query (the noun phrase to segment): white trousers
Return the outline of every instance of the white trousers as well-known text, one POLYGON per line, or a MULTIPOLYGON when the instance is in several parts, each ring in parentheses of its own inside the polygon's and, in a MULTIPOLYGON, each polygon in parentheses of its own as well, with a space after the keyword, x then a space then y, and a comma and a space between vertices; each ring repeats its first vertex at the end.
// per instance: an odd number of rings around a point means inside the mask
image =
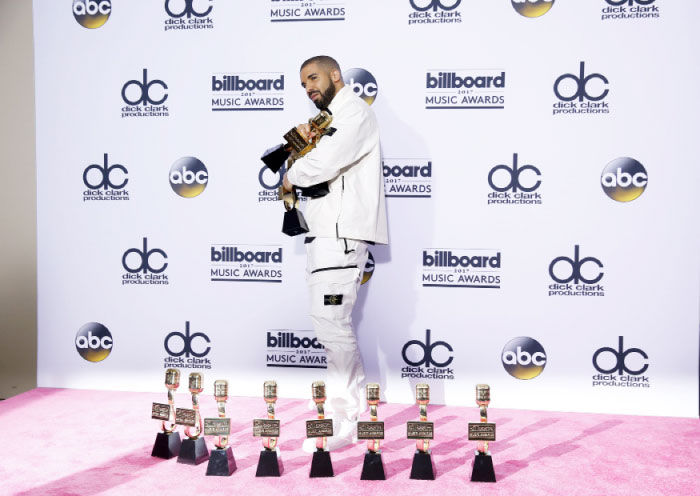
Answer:
POLYGON ((336 421, 349 420, 356 421, 364 406, 361 390, 365 377, 354 331, 352 325, 352 313, 368 256, 367 243, 361 241, 319 237, 306 244, 307 256, 307 283, 309 287, 311 304, 311 317, 318 341, 325 347, 327 362, 326 389, 326 410, 336 421))

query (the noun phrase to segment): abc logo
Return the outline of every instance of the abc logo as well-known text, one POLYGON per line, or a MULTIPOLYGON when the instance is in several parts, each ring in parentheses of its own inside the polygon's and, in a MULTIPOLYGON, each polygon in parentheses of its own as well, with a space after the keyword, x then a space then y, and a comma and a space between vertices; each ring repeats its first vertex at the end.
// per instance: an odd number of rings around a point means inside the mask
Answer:
POLYGON ((282 185, 283 181, 283 177, 286 171, 286 166, 284 165, 281 166, 277 173, 273 173, 266 165, 260 169, 259 176, 259 181, 262 187, 268 190, 276 190, 282 185), (265 179, 270 177, 271 174, 273 179, 265 179))
POLYGON ((119 164, 108 165, 108 154, 105 152, 103 165, 93 164, 87 167, 83 174, 83 181, 86 186, 93 190, 104 188, 105 190, 110 189, 120 190, 124 188, 128 182, 127 174, 128 172, 124 166, 119 164))
POLYGON ((510 375, 518 379, 525 380, 533 379, 541 374, 545 367, 547 359, 545 351, 541 344, 537 341, 528 337, 517 337, 508 342, 503 349, 502 356, 502 362, 505 369, 510 375))
POLYGON ((563 284, 571 282, 578 284, 581 282, 588 284, 594 284, 600 281, 604 274, 602 271, 593 269, 586 268, 587 277, 583 275, 585 264, 593 264, 602 269, 603 265, 599 259, 593 257, 579 258, 579 245, 575 245, 575 254, 574 259, 564 256, 558 257, 553 260, 549 267, 549 273, 551 278, 555 281, 563 284), (571 273, 565 277, 558 277, 555 273, 555 267, 559 264, 569 265, 571 273))
POLYGON ((133 247, 124 252, 122 259, 122 264, 125 270, 130 273, 137 273, 142 271, 145 274, 149 272, 157 274, 162 272, 167 268, 168 264, 165 260, 167 260, 167 255, 162 249, 153 249, 149 251, 147 247, 147 238, 143 237, 143 251, 133 247), (151 266, 151 257, 157 253, 163 260, 161 267, 151 266), (132 253, 136 256, 129 257, 132 253), (138 265, 133 264, 138 260, 138 265))
POLYGON ((447 366, 453 361, 453 357, 448 353, 453 351, 452 346, 442 340, 431 344, 431 332, 428 328, 426 331, 426 339, 424 343, 418 340, 412 340, 407 342, 402 349, 402 358, 408 365, 417 366, 425 365, 427 367, 434 366, 442 368, 447 366), (437 353, 436 348, 441 348, 437 353))
POLYGON ((169 177, 170 184, 174 192, 182 197, 189 198, 195 197, 202 193, 208 184, 208 172, 206 166, 198 159, 194 157, 183 157, 176 161, 171 167, 169 177))
POLYGON ((121 94, 124 102, 130 105, 160 105, 166 101, 168 97, 168 93, 164 91, 168 89, 167 84, 161 80, 148 81, 147 69, 143 68, 143 81, 133 80, 127 81, 123 86, 121 94), (157 98, 159 92, 152 92, 153 85, 158 85, 162 87, 162 91, 161 98, 157 100, 153 99, 154 94, 157 98))
POLYGON ((595 369, 604 374, 611 374, 615 372, 619 375, 625 373, 631 375, 642 375, 648 368, 648 364, 644 361, 650 357, 642 350, 638 348, 632 348, 625 350, 623 343, 623 337, 619 335, 619 344, 618 350, 608 347, 600 348, 594 353, 592 361, 595 369), (633 359, 638 364, 644 363, 641 367, 635 370, 629 368, 626 363, 627 359, 634 354, 638 355, 645 360, 633 359), (613 365, 609 368, 603 368, 600 363, 600 357, 604 354, 609 354, 613 356, 611 360, 606 355, 603 359, 603 365, 613 365))
POLYGON ((361 68, 353 68, 343 72, 343 80, 352 90, 355 94, 363 99, 367 104, 371 105, 375 100, 378 90, 377 82, 371 73, 361 68))
POLYGON ((434 12, 439 8, 444 11, 448 11, 453 10, 461 4, 461 0, 409 0, 411 5, 414 10, 422 12, 422 11, 426 11, 432 8, 434 12))
POLYGON ((512 0, 512 6, 520 15, 530 18, 534 18, 539 17, 547 13, 552 7, 554 3, 554 0, 512 0))
POLYGON ((168 334, 164 341, 164 346, 167 353, 174 357, 179 357, 183 355, 188 358, 192 356, 199 358, 206 356, 210 351, 212 347, 201 344, 201 340, 208 344, 211 342, 209 337, 203 333, 199 332, 190 334, 190 322, 186 320, 186 326, 185 333, 175 331, 168 334), (196 339, 198 342, 196 350, 194 344, 196 339))
POLYGON ((104 325, 95 322, 91 322, 82 326, 77 333, 75 342, 78 353, 86 360, 92 362, 99 362, 108 357, 111 352, 113 345, 112 335, 104 325))
POLYGON ((367 283, 371 278, 373 274, 375 267, 375 262, 372 253, 368 251, 368 258, 364 270, 362 279, 361 284, 367 283))
POLYGON ((510 190, 514 192, 520 191, 529 192, 537 190, 541 184, 541 180, 532 178, 533 174, 537 179, 541 176, 539 169, 531 165, 518 166, 518 153, 513 154, 513 163, 512 167, 505 165, 499 165, 491 169, 488 176, 488 182, 492 189, 499 192, 504 192, 510 190), (527 174, 528 178, 524 178, 521 183, 521 174, 526 171, 531 171, 532 174, 527 174), (498 174, 499 171, 503 171, 503 173, 498 174))
POLYGON ((621 202, 628 202, 636 199, 645 191, 648 181, 647 173, 644 167, 641 163, 634 159, 626 157, 622 157, 611 161, 605 168, 601 176, 601 185, 607 196, 614 200, 621 202))
POLYGON ((73 0, 73 14, 77 22, 82 26, 89 29, 95 29, 104 25, 107 21, 111 12, 111 0, 73 0))
POLYGON ((207 10, 203 12, 196 10, 194 6, 193 7, 194 0, 182 0, 173 2, 170 0, 165 0, 165 10, 168 15, 172 18, 180 18, 186 15, 188 19, 193 16, 199 18, 206 17, 213 10, 213 5, 210 5, 207 10), (171 3, 175 3, 177 5, 184 3, 184 8, 183 6, 182 11, 177 13, 172 11, 171 7, 171 3))
POLYGON ((578 76, 568 73, 561 76, 554 82, 554 94, 562 101, 568 102, 577 99, 581 102, 585 99, 591 101, 599 101, 603 99, 608 95, 609 91, 605 86, 609 83, 608 79, 600 73, 594 73, 586 76, 585 71, 585 62, 580 61, 580 71, 578 76), (591 82, 594 87, 590 91, 596 91, 596 88, 601 91, 597 94, 589 92, 591 82), (602 82, 602 84, 593 82, 594 79, 602 82), (573 83, 566 81, 570 79, 573 83))
POLYGON ((655 2, 655 0, 605 0, 609 5, 616 6, 620 6, 626 3, 630 6, 633 6, 635 3, 641 5, 649 5, 655 2))

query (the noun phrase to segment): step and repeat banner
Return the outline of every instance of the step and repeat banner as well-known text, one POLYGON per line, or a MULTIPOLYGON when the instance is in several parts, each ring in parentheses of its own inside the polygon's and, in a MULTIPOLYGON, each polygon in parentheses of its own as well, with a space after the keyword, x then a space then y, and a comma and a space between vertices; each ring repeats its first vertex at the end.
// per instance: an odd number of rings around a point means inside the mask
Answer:
POLYGON ((697 55, 699 4, 689 0, 257 0, 34 0, 37 116, 39 324, 39 386, 164 392, 165 368, 202 372, 209 394, 216 379, 229 379, 233 395, 260 396, 264 379, 278 380, 280 396, 309 398, 311 381, 324 379, 325 355, 314 335, 308 315, 303 239, 281 234, 283 207, 275 196, 282 177, 263 168, 261 153, 282 141, 282 134, 317 113, 299 84, 299 65, 310 56, 327 53, 340 61, 345 82, 375 110, 380 126, 390 237, 389 246, 372 246, 354 319, 368 380, 381 383, 385 401, 413 403, 415 383, 429 382, 434 403, 474 405, 474 384, 489 383, 495 407, 678 416, 698 415, 700 223, 695 145, 700 122, 697 55))

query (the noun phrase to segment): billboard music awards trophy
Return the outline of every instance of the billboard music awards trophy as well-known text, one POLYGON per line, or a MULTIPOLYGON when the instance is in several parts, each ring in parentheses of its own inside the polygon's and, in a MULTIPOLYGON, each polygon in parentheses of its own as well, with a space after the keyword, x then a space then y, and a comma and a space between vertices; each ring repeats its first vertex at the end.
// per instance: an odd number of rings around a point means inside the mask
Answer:
POLYGON ((384 437, 384 422, 378 421, 377 407, 380 400, 380 386, 376 383, 370 383, 366 385, 366 396, 367 402, 370 408, 370 422, 357 422, 357 437, 361 440, 367 440, 367 445, 368 449, 365 455, 361 476, 361 480, 386 480, 380 446, 380 442, 384 437))
POLYGON ((478 441, 473 467, 471 482, 496 482, 492 459, 488 449, 490 441, 496 441, 496 427, 494 423, 488 423, 487 414, 487 409, 490 402, 490 387, 485 384, 478 384, 476 387, 476 402, 480 409, 480 423, 469 423, 468 427, 469 431, 468 439, 472 441, 478 441))
MULTIPOLYGON (((331 112, 327 108, 308 121, 311 128, 311 136, 308 140, 302 136, 295 127, 283 136, 287 145, 278 145, 265 151, 261 159, 272 172, 277 173, 286 161, 290 169, 295 160, 305 155, 312 150, 323 136, 332 134, 336 129, 329 127, 332 120, 331 112)), ((282 185, 279 189, 279 199, 283 200, 286 211, 284 215, 282 232, 290 236, 294 236, 310 231, 302 213, 298 210, 299 200, 296 188, 289 192, 285 192, 282 185)), ((323 196, 328 193, 328 186, 326 182, 307 188, 299 188, 302 195, 313 198, 323 196)))
POLYGON ((193 409, 184 409, 178 408, 176 411, 176 423, 185 426, 185 435, 188 437, 182 443, 178 459, 178 463, 197 465, 209 459, 209 452, 203 437, 199 437, 203 429, 202 418, 199 411, 199 406, 198 395, 203 391, 202 380, 202 374, 194 372, 189 374, 189 390, 192 396, 193 409), (191 427, 195 428, 194 433, 192 433, 191 427))
POLYGON ((326 437, 333 436, 333 424, 331 419, 325 419, 324 404, 326 399, 325 384, 323 381, 317 381, 312 383, 312 396, 317 408, 317 420, 306 420, 306 432, 307 438, 316 438, 316 450, 313 455, 310 473, 310 478, 323 477, 333 477, 334 475, 330 453, 327 449, 327 441, 326 437))
POLYGON ((411 479, 424 480, 435 480, 435 472, 431 452, 429 448, 430 440, 434 439, 434 426, 433 422, 429 422, 427 416, 427 409, 430 399, 430 393, 429 384, 416 384, 416 402, 419 406, 420 421, 409 421, 407 424, 407 438, 416 440, 416 449, 413 460, 410 477, 411 479))
POLYGON ((256 472, 256 477, 280 477, 281 471, 279 452, 277 445, 277 439, 280 434, 280 421, 275 419, 275 405, 277 398, 277 383, 274 381, 264 381, 264 399, 267 405, 267 419, 254 419, 253 424, 253 435, 256 437, 262 437, 263 448, 260 454, 256 472))
POLYGON ((165 385, 168 391, 168 404, 153 403, 152 408, 152 419, 162 420, 162 432, 158 432, 152 451, 152 456, 165 459, 169 459, 178 455, 180 450, 181 442, 179 433, 175 431, 176 427, 174 415, 175 415, 174 402, 174 393, 179 386, 179 371, 175 369, 167 369, 165 377, 165 385))
POLYGON ((224 380, 217 380, 214 384, 214 395, 217 402, 218 410, 218 418, 204 418, 204 434, 218 436, 218 442, 215 444, 216 448, 211 453, 208 464, 206 474, 208 476, 230 476, 237 468, 231 447, 227 446, 230 433, 230 418, 226 418, 225 405, 228 398, 228 381, 224 380))

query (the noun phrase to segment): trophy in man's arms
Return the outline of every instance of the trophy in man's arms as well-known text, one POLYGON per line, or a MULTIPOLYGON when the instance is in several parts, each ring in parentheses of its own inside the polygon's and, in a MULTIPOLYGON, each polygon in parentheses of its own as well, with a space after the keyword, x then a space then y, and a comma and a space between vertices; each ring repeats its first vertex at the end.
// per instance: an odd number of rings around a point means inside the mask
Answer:
MULTIPOLYGON (((311 131, 309 138, 305 138, 295 127, 283 136, 287 144, 281 144, 266 150, 261 159, 272 172, 277 173, 286 161, 288 171, 297 159, 302 157, 314 149, 322 137, 331 134, 335 131, 330 125, 332 118, 330 110, 322 110, 319 114, 309 120, 311 131)), ((282 232, 290 236, 294 236, 310 231, 302 213, 298 210, 299 204, 299 193, 296 188, 289 192, 284 191, 284 186, 279 187, 279 199, 283 200, 286 211, 284 216, 282 232)), ((301 195, 313 198, 325 196, 329 192, 328 184, 324 182, 307 188, 299 188, 301 195)))

